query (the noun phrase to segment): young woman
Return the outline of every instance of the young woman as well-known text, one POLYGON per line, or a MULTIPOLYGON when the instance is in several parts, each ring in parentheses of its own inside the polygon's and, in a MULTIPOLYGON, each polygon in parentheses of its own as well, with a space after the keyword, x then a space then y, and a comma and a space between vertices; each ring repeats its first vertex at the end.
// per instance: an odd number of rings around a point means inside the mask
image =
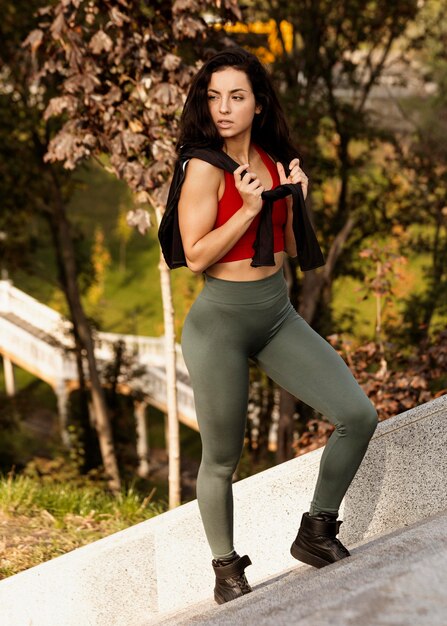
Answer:
POLYGON ((254 243, 264 202, 262 193, 282 185, 300 185, 305 198, 309 182, 290 139, 286 122, 268 74, 255 56, 240 48, 229 48, 207 60, 195 77, 183 110, 178 153, 193 148, 207 148, 228 155, 238 166, 232 174, 200 158, 190 158, 185 166, 178 202, 178 221, 186 264, 194 273, 204 273, 204 287, 186 317, 182 335, 182 349, 191 380, 203 451, 197 482, 198 505, 213 558, 212 563, 216 577, 215 600, 222 603, 252 591, 243 572, 251 562, 247 555, 240 557, 234 549, 232 478, 242 452, 246 422, 250 361, 264 370, 275 382, 327 417, 335 427, 322 456, 319 474, 309 512, 303 514, 300 528, 291 548, 292 556, 317 568, 349 556, 349 552, 336 537, 341 521, 337 521, 339 506, 362 460, 377 423, 377 413, 338 353, 302 319, 291 305, 282 268, 284 252, 293 257, 297 256, 297 240, 291 198, 274 201, 270 227, 273 231, 273 255, 269 265, 252 262, 254 243))

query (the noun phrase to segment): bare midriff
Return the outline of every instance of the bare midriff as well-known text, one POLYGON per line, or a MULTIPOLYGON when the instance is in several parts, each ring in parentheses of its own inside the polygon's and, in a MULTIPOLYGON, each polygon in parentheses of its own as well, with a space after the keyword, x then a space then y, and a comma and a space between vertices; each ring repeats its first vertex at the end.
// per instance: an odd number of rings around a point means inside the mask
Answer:
POLYGON ((213 277, 226 280, 239 281, 251 281, 265 278, 279 271, 283 264, 284 256, 284 251, 274 253, 275 266, 271 266, 251 267, 251 258, 236 261, 221 263, 215 263, 206 269, 205 273, 213 277))

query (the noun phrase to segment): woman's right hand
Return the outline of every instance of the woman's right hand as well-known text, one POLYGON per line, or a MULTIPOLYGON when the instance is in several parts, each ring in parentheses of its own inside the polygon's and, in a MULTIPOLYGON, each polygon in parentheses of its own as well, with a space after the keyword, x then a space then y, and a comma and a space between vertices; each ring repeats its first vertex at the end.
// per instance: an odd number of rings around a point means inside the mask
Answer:
POLYGON ((263 203, 261 195, 264 190, 264 188, 255 173, 248 171, 249 164, 245 164, 238 167, 234 172, 235 186, 242 198, 243 202, 243 207, 249 217, 255 217, 261 210, 263 203), (243 171, 247 171, 243 177, 242 176, 243 171))

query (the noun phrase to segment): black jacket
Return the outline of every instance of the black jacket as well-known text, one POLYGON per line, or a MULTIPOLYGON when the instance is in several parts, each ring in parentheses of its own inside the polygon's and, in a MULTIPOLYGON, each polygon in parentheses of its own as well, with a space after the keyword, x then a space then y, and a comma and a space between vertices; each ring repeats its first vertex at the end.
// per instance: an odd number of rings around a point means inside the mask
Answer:
MULTIPOLYGON (((274 266, 274 245, 272 219, 273 201, 292 195, 293 201, 293 230, 297 246, 298 261, 303 272, 324 265, 325 261, 308 216, 303 194, 300 184, 283 184, 262 193, 264 202, 253 248, 254 252, 251 267, 274 266)), ((187 161, 192 158, 199 158, 231 173, 240 165, 222 151, 205 148, 192 148, 182 152, 177 160, 168 196, 166 210, 159 226, 158 235, 164 257, 169 268, 173 269, 187 265, 180 234, 178 218, 178 202, 182 185, 185 178, 187 161)))

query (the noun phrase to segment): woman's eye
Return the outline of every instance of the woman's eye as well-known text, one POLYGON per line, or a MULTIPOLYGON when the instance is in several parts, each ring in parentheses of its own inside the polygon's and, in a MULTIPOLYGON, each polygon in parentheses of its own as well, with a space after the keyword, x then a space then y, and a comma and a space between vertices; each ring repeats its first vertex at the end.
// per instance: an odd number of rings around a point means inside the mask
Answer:
MULTIPOLYGON (((213 95, 208 95, 208 100, 216 100, 217 98, 217 96, 213 95)), ((241 96, 233 96, 232 99, 235 100, 242 100, 245 99, 241 96)))

